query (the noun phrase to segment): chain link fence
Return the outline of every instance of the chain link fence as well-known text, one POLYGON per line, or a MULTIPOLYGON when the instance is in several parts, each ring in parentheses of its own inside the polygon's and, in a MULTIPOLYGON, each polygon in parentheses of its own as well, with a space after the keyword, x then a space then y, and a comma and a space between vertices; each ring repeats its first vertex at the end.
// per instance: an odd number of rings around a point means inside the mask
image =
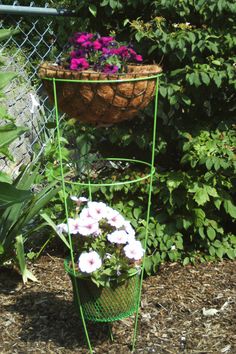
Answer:
POLYGON ((4 62, 3 71, 13 71, 17 73, 17 78, 11 82, 5 91, 6 97, 6 102, 9 114, 16 119, 17 125, 29 127, 29 131, 16 140, 11 146, 11 151, 14 157, 14 164, 5 158, 0 158, 0 170, 16 175, 22 163, 27 163, 35 153, 39 154, 43 149, 47 138, 52 134, 52 130, 48 130, 47 123, 53 117, 53 106, 48 102, 48 98, 45 94, 40 81, 37 76, 38 67, 44 60, 57 60, 53 54, 56 42, 56 37, 53 30, 53 22, 57 18, 54 16, 64 16, 66 10, 58 10, 50 8, 48 4, 40 1, 40 8, 33 2, 29 2, 27 6, 21 6, 20 1, 15 1, 10 5, 4 4, 4 1, 0 1, 0 28, 5 29, 10 27, 18 30, 18 34, 13 36, 5 41, 0 43, 0 52, 4 62), (36 108, 35 101, 40 103, 40 106, 36 108))

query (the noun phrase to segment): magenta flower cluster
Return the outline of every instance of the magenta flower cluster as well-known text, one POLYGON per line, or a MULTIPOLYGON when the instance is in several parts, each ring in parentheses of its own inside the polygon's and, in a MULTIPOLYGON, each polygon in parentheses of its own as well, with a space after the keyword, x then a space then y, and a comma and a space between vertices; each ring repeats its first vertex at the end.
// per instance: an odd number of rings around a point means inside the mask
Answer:
POLYGON ((116 41, 114 37, 110 36, 100 36, 99 34, 95 34, 83 32, 79 32, 74 34, 72 38, 69 41, 72 47, 72 51, 70 52, 69 63, 69 68, 72 70, 86 70, 90 69, 94 71, 98 71, 110 74, 125 71, 125 68, 128 62, 142 62, 142 56, 136 53, 134 49, 129 45, 122 45, 116 41))

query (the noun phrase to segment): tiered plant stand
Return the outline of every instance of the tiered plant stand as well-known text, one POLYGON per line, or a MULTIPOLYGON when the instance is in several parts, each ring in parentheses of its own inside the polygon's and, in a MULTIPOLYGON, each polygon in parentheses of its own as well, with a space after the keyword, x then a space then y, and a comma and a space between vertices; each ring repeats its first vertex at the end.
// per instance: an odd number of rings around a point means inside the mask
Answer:
MULTIPOLYGON (((156 137, 156 128, 158 104, 159 73, 146 77, 139 77, 115 80, 96 80, 95 82, 92 80, 82 80, 67 79, 44 77, 43 80, 50 81, 53 89, 53 96, 55 108, 55 115, 57 130, 57 139, 59 150, 61 177, 61 182, 64 199, 65 212, 67 220, 69 216, 67 201, 66 185, 69 183, 79 187, 79 189, 84 188, 88 189, 89 198, 92 199, 93 188, 109 187, 112 186, 138 183, 143 180, 148 180, 149 186, 146 220, 146 228, 144 246, 145 252, 146 250, 148 237, 151 203, 153 179, 155 172, 154 161, 156 137), (145 161, 120 158, 111 158, 105 159, 111 161, 122 161, 131 164, 137 164, 149 169, 149 172, 142 177, 127 181, 118 181, 111 183, 93 183, 89 178, 86 183, 79 181, 76 182, 68 181, 65 177, 62 155, 61 138, 62 134, 61 134, 58 103, 58 85, 64 83, 73 85, 78 83, 95 85, 110 83, 125 83, 140 82, 144 80, 153 80, 155 85, 154 87, 155 91, 154 96, 155 105, 153 119, 152 144, 152 151, 150 164, 145 161)), ((132 351, 134 351, 137 338, 138 321, 140 308, 145 260, 145 254, 144 256, 141 271, 133 307, 116 318, 115 320, 130 316, 131 314, 135 313, 134 328, 132 344, 132 351)), ((76 281, 73 284, 75 303, 79 311, 83 326, 90 354, 93 350, 86 324, 87 316, 84 310, 83 305, 81 300, 84 295, 78 285, 76 281)), ((74 261, 74 251, 71 236, 69 234, 70 254, 72 262, 72 275, 76 276, 76 269, 74 261)), ((91 319, 95 322, 107 322, 108 324, 115 319, 111 317, 107 317, 100 321, 95 318, 91 319)))

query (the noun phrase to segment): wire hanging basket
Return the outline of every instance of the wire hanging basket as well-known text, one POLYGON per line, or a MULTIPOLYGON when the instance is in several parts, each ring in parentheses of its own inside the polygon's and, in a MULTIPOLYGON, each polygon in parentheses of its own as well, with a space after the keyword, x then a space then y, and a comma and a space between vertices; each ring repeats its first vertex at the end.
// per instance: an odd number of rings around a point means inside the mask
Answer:
POLYGON ((100 73, 92 71, 77 71, 65 69, 62 67, 53 65, 49 63, 43 63, 39 68, 39 76, 43 81, 46 90, 50 100, 54 102, 52 78, 57 79, 57 96, 59 111, 66 113, 71 117, 75 118, 82 122, 98 125, 108 125, 131 119, 136 115, 139 110, 145 108, 150 102, 155 95, 156 81, 156 75, 162 71, 161 67, 157 65, 128 65, 127 69, 127 73, 112 74, 100 73), (60 79, 65 80, 81 81, 77 82, 60 81, 60 79), (124 82, 113 82, 115 79, 124 82), (149 78, 153 76, 153 80, 149 78), (92 79, 93 83, 89 83, 92 79))

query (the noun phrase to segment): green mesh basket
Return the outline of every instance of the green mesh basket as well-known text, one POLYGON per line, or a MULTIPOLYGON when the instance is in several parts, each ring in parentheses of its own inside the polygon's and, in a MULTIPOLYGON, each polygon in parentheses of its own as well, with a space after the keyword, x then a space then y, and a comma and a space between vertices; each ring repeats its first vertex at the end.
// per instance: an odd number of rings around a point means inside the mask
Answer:
POLYGON ((72 269, 70 268, 68 259, 66 259, 64 263, 65 269, 69 275, 72 282, 75 306, 80 314, 78 297, 76 295, 76 283, 77 283, 81 305, 83 310, 84 319, 96 322, 110 322, 122 319, 123 318, 131 316, 137 309, 138 295, 139 293, 140 277, 138 273, 132 276, 122 283, 120 284, 112 283, 110 288, 104 287, 97 287, 90 279, 82 279, 75 276, 72 269))

